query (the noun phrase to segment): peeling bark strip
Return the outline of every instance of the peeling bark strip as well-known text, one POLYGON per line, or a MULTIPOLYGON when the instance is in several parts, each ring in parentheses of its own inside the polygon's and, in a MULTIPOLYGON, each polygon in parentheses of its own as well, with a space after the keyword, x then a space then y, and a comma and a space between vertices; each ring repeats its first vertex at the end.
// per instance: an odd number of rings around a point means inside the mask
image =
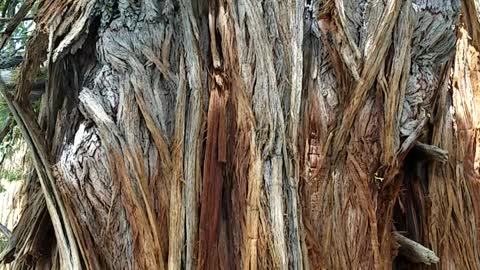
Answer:
POLYGON ((219 245, 220 224, 221 220, 220 212, 224 176, 225 156, 226 146, 225 135, 221 134, 227 131, 225 130, 226 110, 226 100, 228 93, 215 87, 210 94, 210 102, 207 119, 207 131, 204 170, 202 190, 199 230, 199 261, 196 269, 217 269, 220 265, 220 259, 228 261, 228 258, 220 258, 221 248, 226 248, 219 245))
POLYGON ((425 227, 425 234, 432 249, 440 258, 440 263, 436 269, 450 269, 457 268, 476 269, 480 268, 480 261, 478 256, 479 242, 478 228, 480 215, 479 182, 478 169, 474 170, 474 162, 477 151, 475 143, 478 126, 475 125, 478 113, 473 102, 479 93, 479 85, 471 83, 480 75, 478 68, 473 67, 479 64, 478 54, 470 54, 475 51, 468 43, 468 37, 465 29, 460 27, 450 88, 442 94, 439 101, 440 117, 433 130, 432 144, 449 152, 449 159, 445 165, 435 163, 429 168, 428 191, 431 201, 428 221, 425 227), (442 196, 448 196, 448 200, 443 199, 442 196))
POLYGON ((46 152, 44 143, 41 139, 41 131, 32 116, 32 112, 25 112, 21 106, 6 92, 4 83, 0 80, 0 91, 21 130, 23 137, 25 138, 34 158, 34 166, 39 176, 43 194, 45 198, 47 208, 53 225, 58 247, 58 251, 60 256, 60 264, 70 269, 81 269, 81 260, 76 240, 75 241, 72 225, 67 216, 64 202, 60 196, 58 189, 55 184, 53 174, 50 167, 48 153, 46 152))
POLYGON ((13 269, 336 269, 424 269, 417 262, 431 263, 431 269, 480 269, 480 207, 479 87, 478 14, 468 9, 478 6, 474 0, 406 1, 327 0, 323 1, 223 0, 139 0, 45 0, 37 15, 37 28, 27 47, 14 99, 4 91, 8 103, 30 146, 36 171, 28 181, 24 213, 0 259, 11 264, 13 269), (37 121, 28 102, 33 79, 47 59, 49 80, 37 121), (467 30, 460 27, 462 17, 467 30), (405 231, 405 237, 395 232, 405 231))
POLYGON ((182 188, 184 176, 183 174, 184 170, 183 162, 184 156, 184 146, 185 126, 186 91, 185 72, 185 66, 183 56, 180 61, 180 77, 182 81, 179 84, 177 93, 178 99, 176 106, 177 115, 175 124, 176 130, 174 135, 173 150, 173 163, 175 164, 173 170, 173 176, 171 185, 170 204, 170 210, 169 217, 170 221, 169 228, 169 246, 168 269, 177 269, 181 268, 181 260, 182 248, 184 240, 184 231, 185 223, 184 221, 185 207, 182 200, 182 188))

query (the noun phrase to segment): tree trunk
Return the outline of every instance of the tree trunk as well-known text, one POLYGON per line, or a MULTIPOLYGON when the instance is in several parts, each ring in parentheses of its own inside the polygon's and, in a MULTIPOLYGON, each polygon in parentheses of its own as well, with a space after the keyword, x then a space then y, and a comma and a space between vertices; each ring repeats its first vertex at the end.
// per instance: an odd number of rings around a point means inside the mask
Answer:
POLYGON ((190 0, 94 1, 45 0, 37 16, 37 28, 30 41, 22 65, 15 97, 3 92, 30 148, 36 173, 29 179, 23 215, 0 259, 16 269, 408 269, 480 269, 479 250, 480 207, 479 172, 480 151, 477 112, 480 105, 478 38, 478 13, 468 11, 478 5, 474 0, 452 1, 397 0, 377 1, 339 0, 314 1, 190 0), (37 120, 27 100, 36 74, 45 59, 48 66, 48 84, 37 120), (424 252, 429 259, 417 258, 424 252))

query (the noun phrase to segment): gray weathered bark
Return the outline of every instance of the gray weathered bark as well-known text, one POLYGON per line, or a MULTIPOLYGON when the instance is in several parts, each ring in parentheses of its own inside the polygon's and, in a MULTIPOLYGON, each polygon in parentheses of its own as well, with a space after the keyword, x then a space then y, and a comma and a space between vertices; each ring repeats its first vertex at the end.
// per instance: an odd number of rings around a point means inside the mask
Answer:
POLYGON ((36 30, 29 43, 15 97, 3 91, 16 120, 29 143, 36 172, 29 181, 30 190, 24 214, 0 260, 12 263, 13 268, 94 269, 389 269, 394 267, 423 268, 397 255, 398 244, 426 248, 433 269, 479 269, 479 201, 478 89, 477 17, 465 8, 476 4, 473 0, 455 1, 392 0, 384 1, 333 0, 320 1, 190 0, 130 1, 103 0, 87 1, 46 0, 38 14, 36 30), (27 101, 35 75, 46 58, 49 78, 39 117, 35 119, 27 101), (406 231, 407 240, 396 237, 398 231, 406 231), (467 31, 475 38, 468 42, 467 31))

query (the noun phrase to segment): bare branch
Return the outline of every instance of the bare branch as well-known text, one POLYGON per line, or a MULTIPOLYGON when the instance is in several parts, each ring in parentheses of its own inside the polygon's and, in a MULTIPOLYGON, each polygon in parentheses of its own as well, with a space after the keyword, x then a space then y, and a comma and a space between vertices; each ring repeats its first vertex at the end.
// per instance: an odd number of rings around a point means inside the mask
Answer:
POLYGON ((445 150, 433 145, 430 145, 419 142, 416 142, 414 148, 420 151, 425 154, 432 159, 438 161, 442 163, 446 162, 448 159, 448 151, 445 150))
POLYGON ((12 233, 6 226, 1 223, 0 224, 0 232, 4 235, 9 239, 11 238, 12 233))
POLYGON ((11 129, 12 119, 11 117, 8 117, 4 126, 0 131, 0 143, 4 141, 3 140, 7 134, 8 134, 11 129))
POLYGON ((11 57, 7 57, 0 59, 0 69, 7 69, 12 68, 17 66, 22 62, 23 58, 22 56, 15 56, 11 57))
MULTIPOLYGON (((13 17, 0 17, 0 22, 8 22, 13 20, 15 18, 13 17)), ((33 17, 26 17, 21 20, 23 21, 27 21, 32 20, 35 18, 33 17)))
POLYGON ((14 31, 18 26, 24 19, 25 18, 32 7, 36 0, 27 0, 22 6, 17 13, 9 22, 6 27, 4 32, 1 34, 0 39, 0 50, 2 49, 14 31))
POLYGON ((394 236, 396 240, 400 245, 400 254, 409 260, 415 263, 423 263, 427 265, 438 263, 440 260, 433 251, 418 243, 404 236, 397 232, 394 232, 394 236))

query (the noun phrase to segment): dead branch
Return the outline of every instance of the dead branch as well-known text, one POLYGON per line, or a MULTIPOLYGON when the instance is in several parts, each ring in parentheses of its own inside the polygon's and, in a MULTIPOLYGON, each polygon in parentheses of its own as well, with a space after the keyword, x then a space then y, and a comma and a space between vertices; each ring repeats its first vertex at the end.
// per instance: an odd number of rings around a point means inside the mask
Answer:
POLYGON ((3 140, 7 134, 8 134, 11 129, 12 119, 11 117, 7 117, 6 122, 4 126, 0 131, 0 143, 4 141, 3 140))
POLYGON ((419 142, 416 142, 414 148, 420 151, 425 154, 430 158, 434 160, 438 161, 442 163, 446 162, 448 159, 448 151, 445 150, 433 145, 430 145, 419 142))
MULTIPOLYGON (((13 20, 15 18, 13 17, 0 17, 0 22, 8 22, 13 20)), ((33 17, 26 17, 21 20, 23 21, 27 21, 32 20, 35 18, 33 17)))
POLYGON ((21 22, 22 22, 36 1, 37 0, 27 0, 22 6, 14 17, 10 20, 5 29, 5 31, 1 34, 0 39, 0 50, 3 48, 7 41, 21 22))
POLYGON ((0 224, 0 232, 9 239, 11 238, 12 233, 6 226, 1 223, 0 224))
POLYGON ((397 232, 394 232, 394 236, 396 240, 400 245, 400 254, 412 262, 417 263, 423 263, 427 265, 438 263, 440 260, 433 251, 418 243, 404 236, 397 232))
POLYGON ((7 57, 0 59, 0 69, 7 69, 16 67, 22 62, 23 58, 22 56, 14 56, 12 57, 7 57))

